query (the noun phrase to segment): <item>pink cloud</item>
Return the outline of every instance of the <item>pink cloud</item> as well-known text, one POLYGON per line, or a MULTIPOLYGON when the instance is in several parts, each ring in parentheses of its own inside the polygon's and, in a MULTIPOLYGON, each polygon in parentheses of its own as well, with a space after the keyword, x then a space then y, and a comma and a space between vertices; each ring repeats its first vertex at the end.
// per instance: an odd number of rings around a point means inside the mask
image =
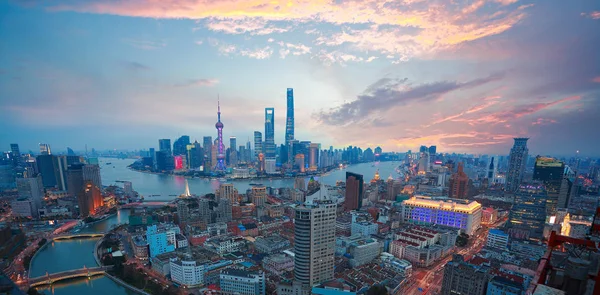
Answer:
POLYGON ((581 13, 582 16, 587 17, 593 19, 600 19, 600 11, 593 11, 589 13, 581 13))
POLYGON ((600 76, 596 77, 592 79, 593 82, 600 83, 600 76))
POLYGON ((550 119, 538 118, 536 121, 532 122, 532 125, 546 125, 550 124, 557 123, 557 121, 553 119, 550 119))

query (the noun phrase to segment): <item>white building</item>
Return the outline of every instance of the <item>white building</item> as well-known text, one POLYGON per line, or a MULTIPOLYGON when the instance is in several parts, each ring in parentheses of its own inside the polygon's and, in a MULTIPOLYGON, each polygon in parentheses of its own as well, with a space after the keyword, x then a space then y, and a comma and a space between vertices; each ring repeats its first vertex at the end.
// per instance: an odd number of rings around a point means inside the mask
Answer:
POLYGON ((253 295, 264 295, 266 291, 266 287, 265 276, 263 272, 253 272, 236 269, 226 269, 221 272, 220 277, 220 287, 222 292, 226 294, 253 295))
POLYGON ((480 228, 482 215, 482 206, 478 202, 465 200, 447 199, 436 198, 421 196, 416 196, 402 202, 402 216, 404 221, 420 224, 437 224, 450 227, 458 228, 462 231, 470 235, 474 234, 477 229, 480 228))
POLYGON ((277 173, 276 168, 276 159, 272 158, 266 158, 265 161, 265 172, 268 174, 275 174, 277 173))
POLYGON ((488 234, 486 244, 487 247, 493 248, 501 250, 507 250, 508 246, 509 239, 509 235, 500 230, 496 229, 491 229, 488 234))
POLYGON ((203 262, 192 260, 183 260, 179 258, 172 258, 170 262, 170 272, 171 278, 174 282, 178 283, 187 287, 193 287, 200 286, 204 284, 204 278, 205 266, 203 262))
POLYGON ((369 222, 354 222, 356 223, 352 223, 351 230, 351 235, 360 235, 364 237, 369 237, 373 234, 377 234, 378 230, 378 224, 369 222))
POLYGON ((19 198, 11 203, 12 210, 12 214, 17 217, 27 217, 36 218, 38 217, 37 210, 38 210, 36 205, 34 201, 28 198, 19 198))

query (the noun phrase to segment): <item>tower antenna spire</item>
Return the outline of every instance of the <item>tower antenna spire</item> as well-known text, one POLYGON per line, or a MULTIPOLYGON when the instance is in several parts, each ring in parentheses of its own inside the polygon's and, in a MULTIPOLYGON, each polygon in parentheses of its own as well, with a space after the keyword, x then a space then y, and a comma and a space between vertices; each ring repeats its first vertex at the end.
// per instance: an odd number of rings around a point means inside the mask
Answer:
POLYGON ((221 116, 220 107, 220 96, 218 93, 218 120, 220 123, 220 114, 221 116))

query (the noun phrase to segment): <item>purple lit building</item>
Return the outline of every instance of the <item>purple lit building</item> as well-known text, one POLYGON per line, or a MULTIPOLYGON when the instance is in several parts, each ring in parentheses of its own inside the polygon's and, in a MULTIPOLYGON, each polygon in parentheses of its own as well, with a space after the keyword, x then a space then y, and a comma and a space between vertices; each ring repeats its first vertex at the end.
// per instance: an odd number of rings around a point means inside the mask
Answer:
POLYGON ((482 206, 478 202, 465 200, 451 199, 444 199, 420 196, 416 196, 402 202, 402 216, 404 221, 419 224, 436 224, 460 229, 461 231, 471 235, 481 226, 482 206))
POLYGON ((220 102, 218 102, 218 121, 215 125, 216 129, 217 129, 218 135, 217 142, 218 140, 217 155, 217 162, 215 167, 215 171, 219 172, 223 172, 226 170, 225 161, 224 145, 223 142, 222 132, 224 125, 221 121, 220 118, 221 114, 220 109, 220 102))

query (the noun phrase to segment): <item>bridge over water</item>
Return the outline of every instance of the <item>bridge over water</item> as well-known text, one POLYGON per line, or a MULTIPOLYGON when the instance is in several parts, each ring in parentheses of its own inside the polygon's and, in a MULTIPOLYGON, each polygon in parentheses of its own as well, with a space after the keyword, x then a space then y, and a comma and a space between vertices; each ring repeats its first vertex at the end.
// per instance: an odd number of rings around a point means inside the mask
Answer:
POLYGON ((79 269, 60 272, 50 274, 46 273, 46 275, 41 276, 33 278, 29 278, 28 282, 30 287, 35 287, 45 285, 50 285, 58 281, 82 277, 90 277, 104 274, 108 270, 112 269, 113 266, 108 266, 88 268, 84 266, 83 268, 79 269))
POLYGON ((51 238, 54 240, 72 239, 77 238, 89 238, 102 237, 106 234, 102 233, 65 233, 63 234, 55 235, 51 238))

